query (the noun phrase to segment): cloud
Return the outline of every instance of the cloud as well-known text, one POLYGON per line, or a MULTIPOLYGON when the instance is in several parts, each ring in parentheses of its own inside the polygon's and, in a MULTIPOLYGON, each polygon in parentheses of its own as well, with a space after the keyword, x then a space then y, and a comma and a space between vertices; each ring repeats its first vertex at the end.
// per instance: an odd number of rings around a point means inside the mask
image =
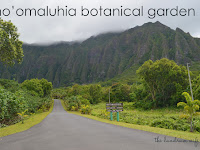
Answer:
POLYGON ((1 17, 6 20, 10 20, 18 27, 20 35, 21 40, 28 43, 48 42, 59 41, 69 41, 82 40, 87 38, 91 36, 106 32, 122 31, 136 26, 141 25, 147 22, 152 22, 159 21, 174 29, 178 27, 182 29, 186 32, 190 32, 191 35, 196 37, 200 35, 200 16, 199 12, 200 8, 200 0, 170 0, 166 1, 154 0, 100 0, 61 0, 57 1, 53 0, 11 0, 1 0, 0 13, 1 17), (144 16, 137 17, 132 15, 128 17, 126 16, 117 16, 112 17, 102 16, 86 16, 88 17, 81 16, 81 5, 89 9, 96 8, 98 11, 100 6, 104 9, 108 8, 112 9, 116 8, 123 9, 128 8, 132 8, 131 9, 144 7, 144 16), (77 13, 75 17, 65 16, 53 16, 55 17, 47 16, 43 17, 39 16, 17 16, 16 13, 17 8, 22 8, 23 10, 27 8, 34 8, 37 10, 41 8, 46 8, 47 6, 53 10, 59 6, 60 7, 66 10, 67 13, 71 7, 77 10, 77 13), (167 16, 161 17, 157 16, 153 19, 148 19, 148 9, 153 8, 157 9, 160 8, 175 8, 178 6, 180 10, 182 8, 195 8, 195 16, 182 16, 174 17, 170 16, 169 12, 164 14, 167 16), (11 10, 11 14, 7 17, 2 15, 2 11, 4 8, 8 8, 11 10), (14 6, 14 9, 11 7, 14 6))

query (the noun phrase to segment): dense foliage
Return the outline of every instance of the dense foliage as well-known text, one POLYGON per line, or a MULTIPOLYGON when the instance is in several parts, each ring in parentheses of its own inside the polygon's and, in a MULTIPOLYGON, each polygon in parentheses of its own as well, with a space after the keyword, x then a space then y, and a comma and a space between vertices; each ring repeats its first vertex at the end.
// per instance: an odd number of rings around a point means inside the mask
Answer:
MULTIPOLYGON (((45 92, 49 94, 44 95, 40 95, 40 90, 35 90, 33 93, 33 90, 28 88, 27 87, 25 83, 29 82, 30 80, 28 81, 24 81, 24 83, 20 84, 15 81, 12 80, 0 79, 0 124, 1 126, 13 124, 18 122, 21 120, 23 121, 25 115, 29 115, 34 113, 41 112, 49 110, 52 101, 51 98, 51 89, 44 86, 40 86, 45 89, 50 89, 45 92), (20 116, 19 114, 24 114, 20 116)), ((37 83, 39 81, 43 84, 44 82, 49 84, 46 85, 49 85, 50 83, 44 79, 40 80, 35 80, 36 79, 30 81, 34 85, 30 86, 34 89, 37 89, 38 84, 37 83), (32 81, 36 81, 36 83, 35 83, 32 81)), ((52 83, 51 86, 52 88, 52 83)))
POLYGON ((173 61, 164 58, 162 59, 154 62, 151 60, 147 61, 137 70, 137 74, 143 79, 144 83, 145 89, 150 93, 151 97, 147 98, 152 100, 154 107, 159 107, 170 106, 177 105, 175 104, 181 100, 180 94, 179 96, 180 91, 186 90, 188 83, 188 76, 187 71, 185 66, 179 66, 173 61))
MULTIPOLYGON (((112 83, 111 86, 100 86, 104 84, 95 84, 81 85, 75 84, 71 86, 65 88, 53 89, 53 97, 63 99, 67 98, 71 96, 81 96, 85 99, 89 100, 91 104, 96 104, 100 102, 108 102, 110 97, 111 102, 136 102, 133 104, 135 108, 144 109, 148 109, 164 107, 176 107, 177 103, 186 100, 182 94, 183 92, 188 91, 188 76, 185 66, 178 65, 173 61, 164 58, 154 62, 150 60, 145 62, 137 71, 138 74, 142 80, 131 85, 119 83, 112 83)), ((199 96, 200 83, 199 82, 199 76, 193 80, 194 94, 195 98, 199 96)))
POLYGON ((25 80, 21 85, 21 87, 27 89, 29 93, 33 95, 34 96, 36 96, 45 97, 50 95, 52 88, 52 83, 47 81, 46 79, 32 79, 30 80, 25 80))
MULTIPOLYGON (((133 102, 125 102, 124 105, 124 111, 119 113, 120 118, 120 122, 130 123, 133 124, 144 125, 154 127, 169 129, 183 131, 190 131, 190 122, 187 115, 185 115, 183 111, 179 109, 171 108, 165 108, 153 110, 139 110, 134 108, 133 106, 133 102)), ((92 110, 91 115, 99 117, 105 119, 110 119, 110 115, 109 112, 106 112, 106 107, 105 103, 100 103, 96 105, 92 105, 92 110)), ((196 131, 200 132, 200 123, 199 125, 200 120, 200 116, 196 116, 193 118, 194 126, 194 131, 196 131)), ((113 120, 117 120, 117 116, 116 113, 113 113, 113 120)))
POLYGON ((22 41, 19 40, 19 34, 17 33, 17 29, 13 24, 11 21, 5 21, 0 18, 0 61, 6 64, 13 65, 17 62, 19 63, 22 62, 23 54, 22 45, 22 41))
POLYGON ((117 83, 109 87, 102 87, 101 85, 97 84, 84 85, 80 85, 76 84, 71 87, 55 89, 53 90, 52 95, 54 98, 67 99, 68 97, 75 96, 80 96, 85 99, 86 99, 92 104, 96 104, 103 101, 108 102, 109 100, 109 90, 110 92, 110 96, 111 102, 130 101, 131 101, 130 94, 131 90, 131 86, 125 84, 117 83))
POLYGON ((80 96, 75 96, 67 97, 65 98, 64 103, 68 111, 79 111, 83 114, 89 114, 91 113, 91 109, 89 100, 85 99, 82 96, 78 95, 80 96))

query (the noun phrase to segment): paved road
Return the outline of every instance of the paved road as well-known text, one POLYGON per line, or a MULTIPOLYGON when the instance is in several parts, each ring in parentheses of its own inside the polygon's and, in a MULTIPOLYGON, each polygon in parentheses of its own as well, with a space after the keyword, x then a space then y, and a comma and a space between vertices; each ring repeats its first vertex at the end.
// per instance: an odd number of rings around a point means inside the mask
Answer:
MULTIPOLYGON (((99 122, 90 119, 67 113, 63 108, 59 100, 55 100, 54 107, 53 111, 39 124, 26 131, 12 135, 4 137, 0 141, 0 150, 187 150, 200 149, 200 143, 196 148, 194 143, 174 142, 163 142, 165 136, 147 132, 117 126, 99 122), (155 137, 159 137, 162 142, 155 142, 155 137)), ((174 138, 170 137, 165 137, 169 140, 174 140, 174 138)))

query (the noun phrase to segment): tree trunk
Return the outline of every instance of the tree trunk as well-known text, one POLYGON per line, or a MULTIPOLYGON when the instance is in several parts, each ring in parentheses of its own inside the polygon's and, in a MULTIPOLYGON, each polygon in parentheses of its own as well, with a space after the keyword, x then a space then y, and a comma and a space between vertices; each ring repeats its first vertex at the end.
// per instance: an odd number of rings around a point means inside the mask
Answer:
POLYGON ((190 132, 193 132, 193 126, 192 121, 193 119, 191 117, 190 128, 190 132))

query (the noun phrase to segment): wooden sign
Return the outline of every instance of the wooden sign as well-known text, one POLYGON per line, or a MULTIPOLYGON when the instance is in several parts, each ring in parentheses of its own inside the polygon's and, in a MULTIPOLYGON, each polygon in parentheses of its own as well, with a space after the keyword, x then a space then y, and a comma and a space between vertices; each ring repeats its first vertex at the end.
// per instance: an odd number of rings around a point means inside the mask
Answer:
POLYGON ((106 106, 123 106, 123 103, 106 103, 106 106))
POLYGON ((123 107, 106 107, 106 109, 123 109, 123 107))
POLYGON ((106 110, 109 112, 119 112, 124 110, 106 110))
POLYGON ((106 110, 109 112, 116 112, 123 111, 123 103, 107 103, 106 106, 110 106, 111 107, 106 107, 106 110))

